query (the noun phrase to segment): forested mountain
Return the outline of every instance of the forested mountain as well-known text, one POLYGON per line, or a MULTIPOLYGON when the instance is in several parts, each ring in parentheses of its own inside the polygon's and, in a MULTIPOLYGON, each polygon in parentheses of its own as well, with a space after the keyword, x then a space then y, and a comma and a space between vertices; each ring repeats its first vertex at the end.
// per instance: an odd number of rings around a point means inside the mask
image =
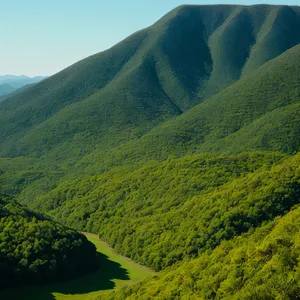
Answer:
POLYGON ((299 153, 300 137, 300 7, 258 5, 254 6, 217 5, 213 6, 180 6, 149 27, 134 34, 108 50, 85 59, 0 103, 0 177, 2 188, 33 211, 44 214, 76 230, 96 233, 118 252, 161 273, 158 277, 106 296, 112 299, 297 299, 299 292, 298 242, 297 238, 300 191, 299 153))
POLYGON ((280 151, 286 153, 293 153, 299 150, 300 134, 298 122, 299 118, 300 86, 300 45, 297 45, 277 58, 265 64, 256 71, 186 112, 181 115, 154 128, 140 139, 125 143, 111 151, 101 152, 95 151, 83 158, 83 162, 93 168, 94 161, 101 161, 96 167, 104 165, 105 167, 126 162, 130 163, 150 159, 166 159, 169 155, 181 156, 187 153, 200 152, 219 152, 236 153, 251 150, 263 150, 280 151))
POLYGON ((1 154, 9 157, 23 155, 39 156, 50 153, 57 158, 67 153, 76 147, 76 159, 96 148, 110 148, 130 140, 141 137, 156 125, 183 113, 193 106, 230 85, 240 78, 245 78, 261 65, 299 43, 300 39, 300 32, 296 29, 300 23, 300 9, 296 7, 274 6, 181 6, 168 14, 152 26, 136 33, 107 51, 94 55, 74 65, 1 104, 0 113, 1 154))
POLYGON ((0 278, 1 278, 0 289, 12 287, 24 284, 38 284, 68 279, 88 272, 94 270, 98 267, 98 262, 94 245, 87 241, 84 236, 72 230, 28 210, 17 203, 7 195, 1 193, 0 198, 0 278))

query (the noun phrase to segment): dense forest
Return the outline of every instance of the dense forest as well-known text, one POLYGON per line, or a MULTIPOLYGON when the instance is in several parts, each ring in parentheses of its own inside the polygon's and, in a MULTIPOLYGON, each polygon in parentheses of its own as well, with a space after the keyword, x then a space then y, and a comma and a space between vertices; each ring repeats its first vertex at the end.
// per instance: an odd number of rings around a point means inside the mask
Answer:
POLYGON ((118 253, 158 272, 156 276, 136 285, 103 295, 102 299, 299 299, 300 289, 299 256, 300 170, 300 7, 259 5, 255 6, 192 6, 179 6, 149 27, 137 32, 108 50, 85 59, 0 103, 0 180, 3 191, 0 203, 0 255, 1 286, 59 281, 97 268, 95 248, 78 231, 95 233, 118 253))
POLYGON ((285 212, 296 202, 295 195, 299 193, 298 180, 295 174, 298 167, 296 157, 274 166, 275 162, 282 159, 281 155, 257 153, 226 157, 214 157, 210 155, 200 155, 171 160, 161 163, 150 163, 137 170, 130 172, 109 172, 99 176, 88 177, 76 184, 62 185, 45 196, 38 198, 32 208, 37 211, 47 212, 55 218, 64 220, 67 225, 80 230, 96 232, 119 252, 141 263, 158 271, 184 258, 196 256, 201 252, 209 248, 213 248, 223 239, 228 239, 258 225, 263 221, 285 212), (289 202, 284 201, 284 194, 289 197, 289 202), (281 172, 287 165, 290 171, 281 172))
POLYGON ((82 235, 57 223, 30 211, 14 201, 11 197, 1 192, 0 199, 0 275, 1 280, 0 289, 17 286, 23 284, 40 284, 64 280, 93 271, 98 268, 98 261, 95 246, 91 243, 82 235))
POLYGON ((214 250, 203 253, 196 259, 186 261, 175 267, 169 268, 162 272, 158 277, 151 279, 133 287, 124 288, 119 292, 110 294, 100 299, 198 299, 236 299, 249 300, 300 299, 300 267, 299 260, 300 250, 299 246, 300 214, 300 208, 296 207, 283 217, 278 217, 271 221, 265 223, 257 229, 252 229, 248 233, 234 238, 229 241, 224 241, 214 250))

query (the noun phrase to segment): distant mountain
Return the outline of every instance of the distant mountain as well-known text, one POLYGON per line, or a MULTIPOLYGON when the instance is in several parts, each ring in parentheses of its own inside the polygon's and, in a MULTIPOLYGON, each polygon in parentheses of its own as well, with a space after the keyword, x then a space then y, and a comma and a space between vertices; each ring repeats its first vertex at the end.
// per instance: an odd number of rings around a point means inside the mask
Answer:
POLYGON ((30 77, 23 75, 18 76, 16 75, 0 75, 0 84, 8 84, 15 88, 19 88, 25 85, 33 83, 36 83, 46 78, 45 76, 40 76, 30 77))
POLYGON ((0 84, 0 96, 4 96, 9 94, 16 90, 14 87, 9 84, 5 83, 1 83, 3 84, 0 84))
POLYGON ((0 75, 0 101, 7 97, 10 94, 18 89, 30 84, 37 83, 46 78, 42 76, 30 77, 23 75, 19 76, 11 75, 0 75))

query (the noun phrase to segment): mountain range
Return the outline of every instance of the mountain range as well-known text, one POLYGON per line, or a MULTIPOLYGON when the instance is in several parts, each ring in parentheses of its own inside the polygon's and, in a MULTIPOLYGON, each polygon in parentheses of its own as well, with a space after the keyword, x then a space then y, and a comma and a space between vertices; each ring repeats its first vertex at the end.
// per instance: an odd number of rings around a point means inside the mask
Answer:
POLYGON ((38 82, 46 78, 47 77, 40 76, 30 77, 23 75, 19 76, 13 75, 0 75, 0 100, 2 100, 6 98, 12 93, 18 90, 21 91, 21 88, 23 88, 27 86, 38 82))
POLYGON ((0 103, 0 177, 2 189, 31 210, 43 214, 76 230, 96 233, 118 252, 162 274, 138 285, 107 294, 107 299, 283 299, 298 299, 300 280, 298 225, 300 187, 299 170, 300 130, 300 7, 263 5, 251 6, 218 5, 210 6, 184 5, 174 9, 151 26, 135 33, 106 51, 91 56, 46 79, 15 94, 0 103))

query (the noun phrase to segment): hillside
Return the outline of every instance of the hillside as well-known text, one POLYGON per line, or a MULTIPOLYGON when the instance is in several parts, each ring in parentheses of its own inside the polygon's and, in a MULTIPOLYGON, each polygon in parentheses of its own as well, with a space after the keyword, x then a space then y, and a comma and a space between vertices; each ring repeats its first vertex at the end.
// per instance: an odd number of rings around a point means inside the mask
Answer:
POLYGON ((109 149, 130 140, 141 137, 157 125, 178 115, 238 80, 245 77, 264 63, 299 43, 300 33, 293 29, 300 23, 299 8, 280 6, 182 6, 172 11, 152 26, 136 33, 108 50, 79 62, 54 76, 0 104, 0 134, 1 140, 0 153, 5 156, 13 157, 21 155, 39 156, 51 153, 55 160, 78 159, 96 148, 109 149))
POLYGON ((297 45, 277 58, 270 61, 251 74, 235 83, 221 92, 199 104, 181 115, 156 127, 139 139, 129 142, 108 151, 94 151, 84 157, 77 165, 84 165, 86 170, 93 171, 100 168, 109 168, 116 165, 140 163, 153 159, 165 160, 169 157, 182 155, 198 152, 239 153, 251 150, 278 151, 285 153, 296 153, 299 149, 300 134, 298 125, 299 115, 300 88, 300 45, 297 45))
POLYGON ((96 255, 96 249, 85 237, 72 230, 28 210, 17 203, 5 194, 1 194, 0 203, 0 235, 1 239, 0 248, 0 289, 4 289, 26 284, 38 284, 59 281, 68 279, 93 271, 98 268, 98 261, 96 255), (78 259, 83 255, 85 256, 85 260, 78 259))
MULTIPOLYGON (((299 117, 300 81, 300 49, 298 45, 265 64, 256 71, 243 78, 216 95, 202 102, 191 109, 157 126, 139 138, 128 141, 128 136, 133 134, 129 128, 134 128, 132 124, 123 125, 117 114, 112 120, 117 127, 90 128, 86 133, 89 138, 87 143, 83 137, 75 134, 70 143, 56 132, 62 132, 61 126, 51 131, 50 124, 47 120, 41 133, 36 128, 26 135, 26 139, 19 140, 7 154, 11 155, 13 150, 18 151, 24 149, 26 144, 27 151, 37 149, 30 156, 11 159, 2 159, 0 179, 9 192, 20 194, 19 199, 24 203, 33 203, 35 198, 49 191, 71 176, 75 183, 79 174, 96 174, 117 166, 123 165, 132 167, 139 166, 152 159, 163 161, 169 157, 176 157, 199 152, 236 153, 253 150, 276 151, 291 154, 297 152, 299 148, 299 130, 298 121, 299 117), (40 145, 43 140, 47 141, 52 136, 56 136, 57 143, 40 145), (97 143, 99 129, 106 133, 106 137, 101 137, 104 143, 97 143), (43 152, 47 152, 42 157, 35 157, 43 152)), ((79 119, 81 123, 91 119, 94 114, 94 107, 91 101, 85 110, 79 108, 73 111, 73 115, 83 115, 90 112, 88 119, 79 119)), ((72 123, 65 122, 64 127, 65 134, 71 136, 70 127, 72 123)), ((50 120, 65 115, 61 112, 50 120)), ((141 117, 140 121, 146 124, 147 120, 141 117)), ((128 109, 134 110, 132 106, 128 109)))
POLYGON ((160 270, 183 259, 196 256, 205 250, 214 248, 222 239, 229 239, 259 225, 264 221, 272 219, 276 216, 283 214, 299 201, 298 155, 276 165, 283 157, 272 154, 257 154, 226 157, 215 157, 207 155, 193 156, 169 160, 163 163, 150 163, 139 169, 129 172, 112 171, 98 176, 89 177, 62 185, 30 204, 35 210, 47 212, 58 220, 63 219, 66 224, 74 228, 96 232, 119 252, 139 262, 156 270, 160 270))
POLYGON ((299 255, 299 230, 300 210, 298 206, 286 215, 264 225, 240 237, 236 237, 229 241, 224 242, 213 251, 202 254, 196 259, 183 263, 176 267, 170 268, 163 272, 160 277, 148 280, 136 286, 124 288, 120 291, 97 299, 116 299, 120 300, 151 299, 218 299, 248 300, 253 299, 261 300, 270 299, 299 299, 300 290, 299 255))
MULTIPOLYGON (((25 236, 32 223, 37 223, 38 231, 50 238, 35 237, 36 244, 44 243, 49 256, 47 241, 58 239, 70 246, 80 244, 93 260, 93 250, 84 237, 72 230, 95 233, 118 253, 161 273, 133 287, 127 287, 106 296, 110 299, 297 299, 299 292, 299 242, 297 237, 300 191, 300 7, 259 5, 255 6, 218 5, 212 6, 184 5, 174 9, 151 26, 133 34, 110 49, 87 58, 44 80, 12 95, 0 104, 0 182, 4 191, 13 195, 19 203, 3 200, 0 205, 9 215, 0 221, 25 236)), ((27 278, 36 283, 39 279, 31 274, 31 263, 21 261, 27 278)), ((64 278, 59 268, 43 281, 64 278)), ((13 264, 20 264, 18 252, 12 251, 13 264)), ((10 249, 14 249, 21 236, 16 234, 10 249)), ((72 266, 82 267, 82 260, 77 260, 72 266)), ((46 258, 47 266, 51 266, 53 260, 46 258)))

